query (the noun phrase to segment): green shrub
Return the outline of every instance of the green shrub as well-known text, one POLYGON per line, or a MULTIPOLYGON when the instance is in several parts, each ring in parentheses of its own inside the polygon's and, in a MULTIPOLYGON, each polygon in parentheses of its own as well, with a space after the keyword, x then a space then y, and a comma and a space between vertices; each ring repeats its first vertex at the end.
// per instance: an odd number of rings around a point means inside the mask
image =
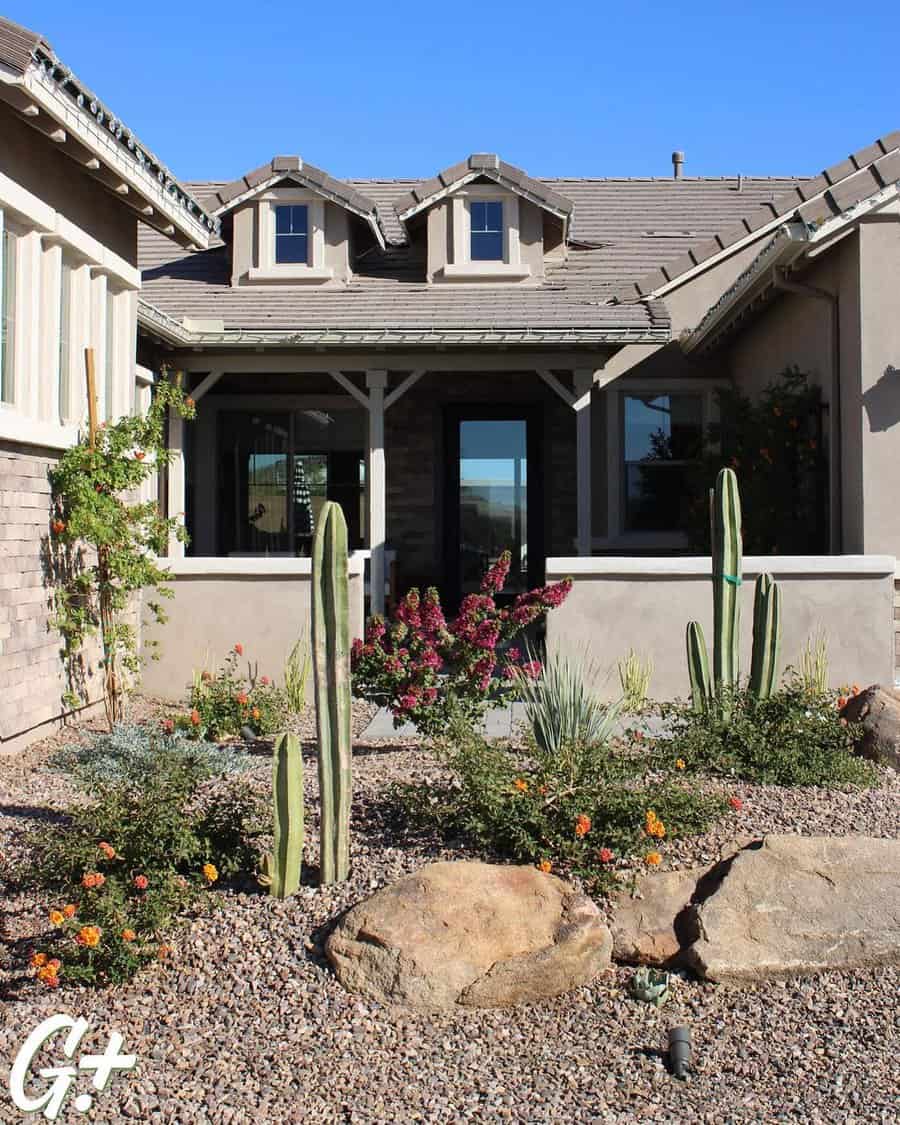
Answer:
POLYGON ((662 708, 663 715, 672 723, 672 735, 657 741, 656 750, 673 761, 681 759, 687 771, 744 779, 752 782, 790 786, 833 786, 871 784, 876 775, 872 765, 853 755, 852 747, 859 731, 840 717, 835 694, 810 694, 797 679, 793 679, 766 700, 757 700, 744 688, 733 695, 731 721, 726 724, 714 714, 694 713, 689 707, 678 704, 662 708))
POLYGON ((170 951, 167 942, 178 915, 199 902, 220 876, 255 868, 254 838, 262 833, 259 803, 245 783, 235 778, 211 790, 201 784, 210 776, 208 756, 193 757, 171 740, 151 740, 143 758, 146 769, 141 776, 132 771, 133 761, 120 754, 114 761, 125 767, 95 783, 89 771, 72 774, 81 786, 95 786, 90 800, 71 809, 67 825, 43 828, 30 839, 29 858, 19 874, 22 880, 53 893, 50 918, 52 933, 32 961, 41 981, 54 988, 61 979, 101 984, 126 979, 145 963, 170 951))
POLYGON ((535 862, 543 869, 578 873, 592 891, 612 888, 617 860, 629 860, 652 864, 661 860, 666 840, 703 831, 729 807, 723 798, 694 792, 681 783, 673 765, 667 773, 656 760, 627 753, 601 742, 577 742, 564 746, 558 754, 545 753, 534 743, 523 752, 505 743, 489 741, 460 724, 436 748, 439 759, 454 775, 452 783, 437 787, 408 786, 397 794, 413 824, 433 826, 446 833, 458 833, 492 853, 521 862, 535 862))
POLYGON ((254 668, 245 675, 238 671, 238 663, 243 654, 242 645, 236 644, 220 669, 214 673, 205 670, 195 676, 190 695, 189 713, 169 720, 170 726, 199 738, 216 739, 239 734, 245 726, 258 736, 272 735, 283 726, 290 709, 285 692, 276 686, 268 676, 259 676, 254 668))

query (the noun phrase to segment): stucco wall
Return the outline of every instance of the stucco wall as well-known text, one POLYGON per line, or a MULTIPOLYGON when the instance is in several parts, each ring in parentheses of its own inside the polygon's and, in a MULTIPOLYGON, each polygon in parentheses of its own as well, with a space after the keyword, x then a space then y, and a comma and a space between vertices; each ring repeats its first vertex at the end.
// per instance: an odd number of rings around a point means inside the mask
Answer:
MULTIPOLYGON (((145 661, 142 685, 145 694, 171 700, 183 699, 192 681, 193 671, 219 667, 237 642, 244 647, 244 661, 257 666, 260 675, 266 674, 282 685, 285 660, 301 635, 310 638, 311 562, 306 559, 171 559, 173 598, 164 605, 169 619, 164 625, 144 624, 145 661), (158 642, 158 660, 150 660, 150 642, 158 642)), ((359 556, 350 556, 350 621, 351 639, 363 635, 363 559, 359 556)))
MULTIPOLYGON (((712 643, 712 596, 709 559, 564 558, 547 560, 548 581, 573 575, 574 587, 565 604, 548 615, 547 636, 549 650, 578 654, 586 651, 600 672, 595 688, 608 699, 619 694, 617 664, 631 649, 654 664, 650 695, 657 700, 689 695, 684 633, 690 619, 701 622, 708 644, 712 643)), ((744 560, 742 599, 742 668, 749 671, 752 623, 753 581, 762 567, 772 573, 782 587, 784 625, 781 668, 797 664, 808 639, 823 631, 828 645, 830 684, 835 687, 848 683, 894 682, 894 557, 840 556, 825 558, 786 557, 744 560)))

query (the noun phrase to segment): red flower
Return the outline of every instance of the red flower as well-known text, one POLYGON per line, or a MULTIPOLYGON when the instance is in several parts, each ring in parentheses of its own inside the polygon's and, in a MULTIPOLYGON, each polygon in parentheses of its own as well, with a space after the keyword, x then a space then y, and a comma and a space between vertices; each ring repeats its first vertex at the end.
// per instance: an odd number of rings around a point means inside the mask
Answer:
POLYGON ((141 874, 136 876, 135 875, 133 882, 135 887, 140 891, 145 891, 150 883, 148 879, 145 875, 141 874))
POLYGON ((263 675, 260 679, 260 684, 263 686, 269 686, 270 681, 268 676, 263 675))
POLYGON ((139 450, 135 452, 134 456, 137 461, 144 461, 146 454, 142 451, 139 450))
POLYGON ((244 692, 240 692, 235 696, 237 703, 241 706, 246 706, 248 702, 248 695, 244 692))
POLYGON ((239 656, 243 655, 243 647, 241 643, 236 643, 234 646, 234 653, 239 656))
POLYGON ((733 796, 729 798, 729 804, 731 808, 737 811, 741 810, 743 806, 743 801, 737 797, 733 796))
POLYGON ((51 529, 55 535, 60 535, 65 531, 66 525, 64 521, 57 518, 51 522, 51 529))
POLYGON ((171 718, 167 718, 163 720, 162 725, 163 731, 168 734, 174 733, 174 722, 171 718))
POLYGON ((601 863, 610 863, 614 858, 614 854, 612 850, 606 847, 602 847, 598 853, 598 857, 601 863))
POLYGON ((201 717, 199 712, 196 708, 191 711, 190 716, 190 720, 192 725, 196 726, 200 725, 201 717))

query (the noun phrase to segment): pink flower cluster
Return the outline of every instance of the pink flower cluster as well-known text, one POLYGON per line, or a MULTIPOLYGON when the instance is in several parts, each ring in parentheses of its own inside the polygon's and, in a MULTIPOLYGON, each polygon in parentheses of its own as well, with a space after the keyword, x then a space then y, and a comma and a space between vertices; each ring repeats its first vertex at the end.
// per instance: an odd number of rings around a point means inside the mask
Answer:
POLYGON ((439 733, 456 713, 476 720, 490 702, 514 691, 519 676, 538 677, 542 671, 539 661, 523 662, 522 649, 509 645, 511 639, 549 610, 563 603, 571 587, 571 579, 520 594, 508 608, 499 608, 494 597, 502 591, 510 569, 511 554, 504 552, 483 576, 481 591, 464 597, 456 619, 447 623, 437 590, 429 588, 423 596, 413 587, 397 606, 389 623, 376 616, 369 621, 364 639, 354 640, 351 653, 354 694, 390 707, 397 724, 410 719, 425 733, 439 733))

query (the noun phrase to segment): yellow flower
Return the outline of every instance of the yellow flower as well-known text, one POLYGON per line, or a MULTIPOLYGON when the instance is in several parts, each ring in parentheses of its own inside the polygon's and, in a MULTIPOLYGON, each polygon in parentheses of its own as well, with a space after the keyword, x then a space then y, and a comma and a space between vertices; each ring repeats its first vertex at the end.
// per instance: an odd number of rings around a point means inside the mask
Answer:
POLYGON ((219 874, 216 867, 211 863, 205 863, 202 868, 202 873, 207 882, 211 884, 218 880, 219 874))
POLYGON ((645 857, 645 861, 648 865, 657 866, 662 862, 662 857, 660 853, 655 851, 648 853, 645 857))
POLYGON ((675 768, 679 770, 684 770, 686 767, 686 762, 680 758, 675 761, 675 768))
POLYGON ((542 859, 537 865, 539 870, 544 873, 550 873, 552 869, 552 863, 547 859, 542 859))
POLYGON ((53 909, 49 913, 49 919, 52 925, 57 927, 62 925, 64 921, 64 915, 61 911, 53 909))

